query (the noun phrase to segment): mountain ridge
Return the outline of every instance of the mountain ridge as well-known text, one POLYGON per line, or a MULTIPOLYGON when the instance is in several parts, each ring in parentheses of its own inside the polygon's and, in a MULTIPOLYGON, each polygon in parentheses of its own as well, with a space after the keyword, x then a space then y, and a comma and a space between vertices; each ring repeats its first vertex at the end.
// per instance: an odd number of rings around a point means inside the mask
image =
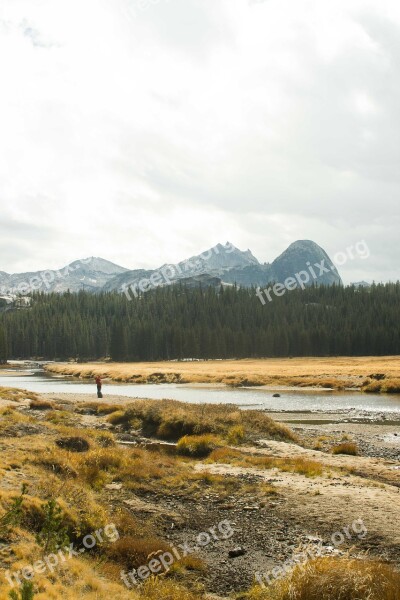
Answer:
POLYGON ((297 240, 291 244, 271 263, 260 263, 250 249, 243 251, 229 242, 225 244, 219 243, 206 251, 174 264, 166 263, 156 269, 135 269, 131 270, 99 257, 92 257, 74 261, 61 269, 13 274, 0 271, 0 293, 4 294, 11 293, 25 295, 35 291, 53 292, 62 293, 67 291, 76 292, 82 289, 93 292, 110 291, 125 292, 129 289, 137 295, 150 289, 183 281, 188 285, 193 277, 195 285, 207 281, 207 276, 214 282, 220 278, 222 284, 231 285, 236 284, 243 287, 259 287, 274 282, 280 282, 308 269, 311 274, 313 266, 324 263, 324 272, 318 277, 310 276, 308 284, 341 285, 342 281, 338 272, 325 250, 311 240, 297 240))

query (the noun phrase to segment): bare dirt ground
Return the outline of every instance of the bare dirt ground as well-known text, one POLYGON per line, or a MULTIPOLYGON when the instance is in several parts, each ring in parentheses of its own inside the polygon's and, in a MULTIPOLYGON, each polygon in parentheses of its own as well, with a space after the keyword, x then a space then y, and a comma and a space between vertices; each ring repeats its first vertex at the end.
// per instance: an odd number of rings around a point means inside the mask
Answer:
MULTIPOLYGON (((294 444, 264 440, 260 440, 261 447, 248 447, 241 450, 249 454, 293 458, 303 457, 309 460, 315 460, 324 465, 328 473, 321 477, 308 477, 300 474, 282 472, 277 469, 261 470, 256 473, 269 483, 273 483, 286 500, 285 511, 295 516, 298 523, 305 523, 319 531, 333 532, 344 523, 350 523, 359 517, 363 520, 374 539, 381 539, 389 555, 400 556, 400 532, 398 525, 400 518, 400 477, 399 462, 359 456, 330 455, 322 452, 302 448, 294 444)), ((239 475, 254 473, 253 469, 216 464, 210 466, 202 463, 196 465, 196 469, 211 469, 212 472, 239 475)))

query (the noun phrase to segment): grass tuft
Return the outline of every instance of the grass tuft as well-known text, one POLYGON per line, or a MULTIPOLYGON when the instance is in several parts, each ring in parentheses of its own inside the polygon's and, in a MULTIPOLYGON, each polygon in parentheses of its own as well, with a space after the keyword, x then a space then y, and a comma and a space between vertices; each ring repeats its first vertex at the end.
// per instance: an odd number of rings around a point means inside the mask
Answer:
POLYGON ((209 434, 196 436, 185 436, 178 441, 177 448, 178 454, 198 458, 206 457, 221 444, 220 438, 209 434))
POLYGON ((184 403, 171 400, 158 401, 150 400, 138 400, 124 410, 115 412, 108 417, 108 422, 115 426, 119 425, 127 429, 131 428, 140 429, 145 436, 158 438, 167 441, 176 441, 185 436, 212 434, 242 442, 262 436, 269 439, 275 439, 285 441, 297 441, 297 437, 288 427, 275 421, 263 412, 248 410, 241 411, 233 405, 203 405, 184 403))
POLYGON ((37 410, 41 411, 52 410, 54 409, 54 404, 51 402, 42 399, 39 399, 35 400, 31 400, 30 403, 29 408, 32 410, 37 410))
POLYGON ((344 442, 333 447, 332 450, 332 454, 336 455, 339 454, 349 455, 354 456, 358 455, 359 451, 358 447, 355 443, 351 442, 344 442))
POLYGON ((310 561, 304 565, 298 566, 285 578, 264 589, 257 585, 252 591, 244 596, 248 600, 389 600, 398 600, 400 585, 400 573, 390 566, 378 561, 326 557, 310 561))

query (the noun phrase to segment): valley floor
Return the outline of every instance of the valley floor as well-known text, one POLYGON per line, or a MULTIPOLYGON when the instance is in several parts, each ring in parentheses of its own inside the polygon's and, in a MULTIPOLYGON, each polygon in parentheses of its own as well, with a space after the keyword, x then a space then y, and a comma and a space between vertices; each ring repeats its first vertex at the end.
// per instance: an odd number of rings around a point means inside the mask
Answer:
MULTIPOLYGON (((296 414, 293 439, 271 439, 276 433, 264 436, 249 414, 249 435, 239 443, 232 437, 209 455, 201 458, 178 456, 174 443, 166 445, 139 432, 138 415, 171 410, 170 427, 186 410, 205 418, 202 408, 162 401, 135 401, 130 398, 110 397, 102 404, 90 400, 87 395, 55 394, 25 398, 23 392, 3 399, 4 407, 0 415, 1 478, 0 501, 4 511, 12 496, 18 495, 22 482, 28 483, 27 504, 40 521, 39 504, 54 495, 69 514, 75 529, 87 530, 111 519, 118 524, 122 539, 100 551, 96 550, 37 580, 38 600, 57 598, 107 599, 194 600, 205 598, 247 597, 246 592, 254 586, 256 572, 266 573, 292 559, 301 549, 322 547, 328 556, 366 557, 384 560, 400 570, 400 428, 398 423, 347 423, 342 415, 329 415, 325 423, 313 422, 309 415, 296 414), (129 591, 120 581, 120 573, 138 560, 169 546, 190 545, 212 529, 211 541, 177 563, 166 576, 129 591), (89 441, 89 452, 79 454, 58 448, 55 440, 73 436, 89 441), (340 444, 356 444, 358 455, 333 454, 332 449, 340 444), (123 420, 128 406, 141 409, 128 422, 123 420), (229 553, 239 548, 239 556, 230 557, 229 553), (229 530, 229 536, 220 535, 229 530)), ((31 561, 41 553, 28 527, 2 534, 3 540, 0 555, 1 574, 31 561)), ((223 416, 227 423, 236 422, 247 429, 247 418, 236 411, 223 416)), ((7 598, 9 587, 3 576, 0 580, 0 598, 7 598)), ((271 598, 263 590, 253 598, 271 598)), ((285 413, 278 417, 290 422, 291 416, 285 413)), ((289 435, 284 428, 277 437, 289 435)), ((206 407, 212 419, 213 407, 206 407)))

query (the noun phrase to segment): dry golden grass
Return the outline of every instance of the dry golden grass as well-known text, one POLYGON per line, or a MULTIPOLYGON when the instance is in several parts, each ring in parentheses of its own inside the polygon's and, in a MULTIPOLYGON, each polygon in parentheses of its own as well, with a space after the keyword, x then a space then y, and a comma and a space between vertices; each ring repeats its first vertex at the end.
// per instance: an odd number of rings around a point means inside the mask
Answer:
POLYGON ((25 390, 14 388, 4 387, 0 387, 0 399, 3 400, 15 402, 19 402, 26 399, 34 400, 38 400, 38 395, 32 392, 25 390))
POLYGON ((176 441, 186 435, 214 434, 229 437, 239 437, 241 441, 249 440, 256 436, 261 436, 284 441, 297 441, 296 435, 286 426, 275 421, 263 412, 251 410, 240 410, 233 405, 202 405, 186 403, 170 400, 160 402, 156 400, 139 400, 124 409, 111 414, 108 418, 109 422, 115 425, 124 425, 128 428, 140 428, 145 436, 155 437, 169 441, 176 441))
POLYGON ((79 403, 74 407, 74 411, 79 414, 86 414, 88 410, 92 410, 98 415, 107 415, 123 409, 123 405, 112 404, 108 404, 104 402, 85 402, 83 403, 79 403))
MULTIPOLYGON (((98 439, 96 445, 84 453, 74 453, 53 446, 37 450, 32 460, 37 465, 49 473, 76 487, 80 485, 87 486, 95 492, 101 491, 105 485, 114 481, 121 481, 125 488, 139 494, 151 492, 162 493, 172 493, 182 496, 200 497, 207 489, 212 488, 223 496, 244 491, 247 487, 241 480, 205 473, 200 474, 193 471, 192 466, 186 459, 148 451, 142 448, 102 447, 98 439)), ((70 435, 74 431, 68 427, 67 431, 70 435)))
POLYGON ((216 448, 221 445, 221 439, 216 436, 208 434, 197 436, 184 436, 178 441, 177 448, 178 454, 199 458, 206 457, 216 448))
POLYGON ((151 537, 141 538, 136 535, 130 535, 119 539, 109 547, 108 553, 108 558, 120 565, 128 571, 135 569, 148 563, 150 555, 156 555, 162 552, 166 552, 170 550, 170 546, 165 542, 155 537, 151 537))
POLYGON ((387 393, 400 393, 400 378, 396 378, 398 379, 391 379, 387 381, 385 381, 383 387, 383 391, 387 393))
POLYGON ((114 363, 72 364, 53 364, 46 367, 50 372, 71 375, 83 378, 92 378, 97 375, 117 381, 137 383, 158 382, 203 383, 217 384, 222 383, 235 386, 246 385, 270 385, 331 387, 335 389, 346 387, 360 388, 366 378, 373 373, 385 373, 387 386, 391 387, 391 380, 399 380, 400 370, 400 356, 391 357, 347 357, 272 359, 257 359, 187 362, 114 363))
MULTIPOLYGON (((157 526, 155 518, 133 517, 120 500, 151 492, 160 496, 173 494, 175 499, 196 498, 199 502, 207 494, 229 501, 229 497, 261 498, 277 490, 259 482, 256 476, 253 483, 236 477, 195 471, 193 460, 137 448, 123 448, 115 444, 114 436, 109 432, 70 424, 69 419, 46 420, 43 414, 22 414, 14 406, 1 411, 0 427, 21 426, 39 422, 45 425, 43 434, 18 438, 4 437, 1 468, 12 477, 14 468, 21 468, 30 483, 24 503, 24 514, 21 523, 5 537, 12 550, 2 567, 18 569, 40 559, 43 550, 35 542, 35 535, 43 524, 45 501, 55 498, 62 509, 64 523, 72 540, 78 540, 108 523, 115 523, 121 539, 115 544, 101 544, 91 552, 60 565, 52 574, 46 573, 35 577, 35 600, 74 600, 78 598, 85 600, 199 600, 206 597, 197 582, 207 567, 197 556, 190 556, 175 565, 168 574, 148 581, 139 588, 127 590, 120 580, 120 570, 146 563, 149 556, 166 548, 169 541, 162 539, 165 530, 157 526), (91 444, 87 452, 77 453, 56 447, 55 440, 59 437, 80 436, 91 444), (123 483, 122 491, 117 493, 115 503, 110 503, 110 493, 103 486, 116 481, 123 483)), ((140 409, 133 414, 121 410, 122 423, 137 422, 140 426, 157 427, 157 432, 165 436, 175 436, 182 426, 194 428, 215 426, 225 443, 239 443, 261 433, 283 439, 292 433, 262 414, 251 411, 241 412, 231 406, 214 408, 176 403, 158 402, 159 412, 152 401, 134 403, 140 409)), ((276 468, 309 476, 321 475, 322 467, 318 462, 295 457, 288 460, 265 456, 255 456, 225 446, 212 451, 211 460, 257 468, 276 468)), ((324 595, 337 571, 336 563, 331 565, 333 572, 314 576, 319 582, 319 599, 359 600, 357 596, 345 595, 339 597, 324 595)), ((0 488, 0 517, 19 493, 21 478, 15 473, 15 490, 0 488)), ((355 580, 365 599, 376 600, 379 596, 367 596, 370 590, 375 591, 376 583, 371 578, 369 588, 348 568, 350 582, 355 580)), ((9 587, 3 577, 0 581, 0 598, 7 599, 9 587)), ((266 600, 296 600, 297 596, 265 596, 266 600)), ((313 600, 313 596, 299 595, 297 600, 313 600)), ((399 600, 396 596, 382 596, 382 600, 399 600)), ((334 584, 341 585, 347 594, 348 589, 337 578, 334 584)), ((268 592, 254 588, 251 593, 258 594, 268 592)), ((385 572, 376 570, 373 574, 384 577, 385 572)), ((262 600, 264 596, 248 596, 262 600)))
POLYGON ((400 393, 400 378, 389 378, 381 380, 368 379, 363 382, 362 391, 368 393, 377 393, 381 392, 390 393, 400 393))
POLYGON ((377 561, 325 557, 317 559, 297 567, 285 578, 264 589, 258 585, 249 593, 244 596, 249 600, 400 600, 400 573, 390 566, 377 561))
POLYGON ((38 399, 36 400, 31 400, 29 406, 30 410, 44 410, 42 411, 49 410, 53 410, 54 408, 54 403, 42 399, 38 399))
POLYGON ((0 409, 0 433, 17 425, 30 424, 33 422, 30 416, 22 414, 18 411, 14 405, 10 405, 5 408, 0 409))
MULTIPOLYGON (((194 473, 191 465, 179 460, 138 449, 132 451, 118 447, 102 447, 102 435, 111 436, 106 432, 77 429, 51 424, 51 430, 58 434, 80 434, 91 442, 91 448, 87 453, 78 454, 55 447, 52 432, 46 443, 43 438, 30 455, 30 442, 23 438, 18 443, 20 450, 3 455, 2 468, 6 468, 8 460, 22 459, 25 471, 34 476, 23 502, 23 518, 19 525, 12 527, 9 534, 2 532, 3 540, 9 542, 11 551, 3 567, 17 570, 42 558, 42 549, 36 544, 35 535, 43 527, 46 501, 53 497, 62 509, 63 521, 71 541, 78 543, 86 535, 114 522, 121 538, 115 543, 100 544, 82 560, 77 558, 61 564, 53 573, 37 574, 34 579, 35 599, 63 599, 105 600, 111 597, 121 600, 143 600, 151 598, 163 598, 197 600, 204 596, 189 591, 195 586, 196 573, 205 569, 204 563, 194 555, 176 565, 168 575, 168 580, 162 577, 130 592, 120 580, 120 570, 146 564, 148 555, 167 549, 167 544, 154 533, 152 519, 135 520, 124 508, 113 507, 111 515, 103 490, 103 484, 115 479, 122 481, 125 489, 152 487, 159 493, 164 489, 176 495, 177 491, 191 496, 198 491, 201 498, 208 489, 223 490, 226 494, 239 492, 243 484, 222 477, 194 473), (177 580, 185 581, 185 586, 177 584, 177 580)), ((8 509, 19 492, 0 489, 0 517, 8 509)), ((9 586, 4 578, 0 580, 0 598, 8 598, 9 586)), ((14 417, 30 420, 9 409, 5 409, 14 417)))
POLYGON ((171 581, 154 578, 147 581, 141 589, 139 598, 145 600, 204 600, 204 594, 200 592, 190 591, 182 586, 171 581))
POLYGON ((225 447, 214 450, 210 455, 208 459, 209 462, 230 464, 246 467, 253 467, 261 469, 271 469, 276 468, 285 472, 291 472, 301 474, 308 477, 321 476, 324 470, 324 466, 320 462, 303 458, 304 457, 294 458, 280 458, 265 456, 256 456, 244 453, 234 449, 225 447))
POLYGON ((344 442, 342 443, 337 445, 332 448, 332 454, 339 454, 350 455, 354 456, 358 455, 359 451, 357 444, 356 444, 352 442, 344 442))

